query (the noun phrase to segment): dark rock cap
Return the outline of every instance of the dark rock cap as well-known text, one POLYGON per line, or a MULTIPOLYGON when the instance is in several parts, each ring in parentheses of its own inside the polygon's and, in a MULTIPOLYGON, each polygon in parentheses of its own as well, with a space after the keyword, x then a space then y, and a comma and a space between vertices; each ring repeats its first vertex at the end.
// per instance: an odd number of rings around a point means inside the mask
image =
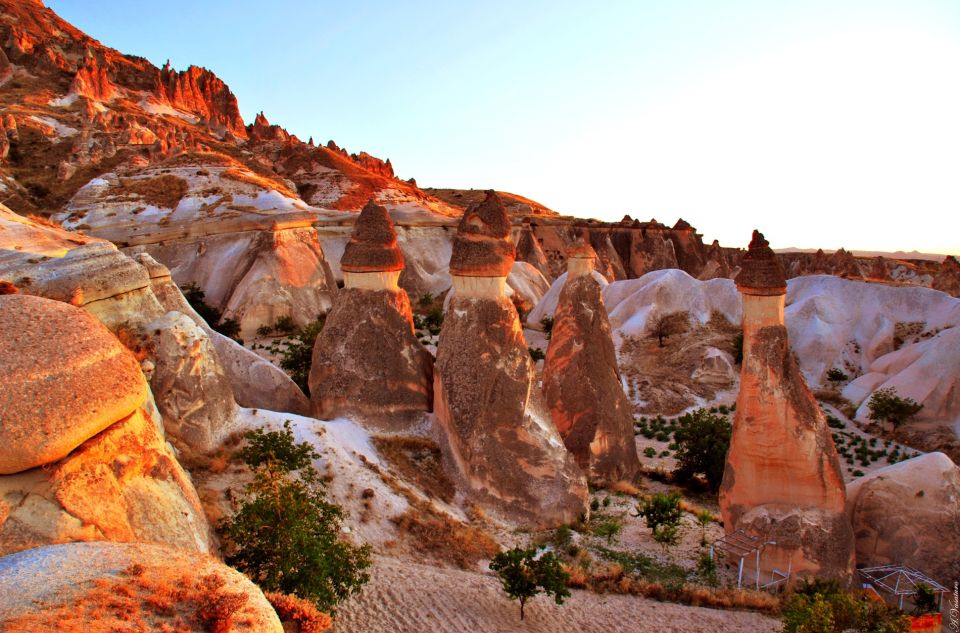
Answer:
POLYGON ((741 270, 735 280, 738 289, 745 294, 760 295, 778 295, 786 293, 786 280, 778 258, 761 232, 754 230, 751 242, 748 249, 741 262, 741 270))
POLYGON ((375 272, 398 271, 404 269, 404 260, 397 242, 397 236, 392 219, 385 208, 377 204, 371 199, 362 210, 357 220, 350 240, 346 246, 341 262, 341 269, 346 272, 375 272))
POLYGON ((459 276, 504 277, 509 274, 515 259, 515 247, 510 237, 511 223, 500 198, 493 190, 489 190, 482 202, 470 206, 463 215, 453 242, 453 248, 450 263, 450 273, 459 276))
POLYGON ((585 239, 581 236, 566 249, 566 257, 571 258, 592 259, 596 260, 598 256, 596 252, 588 240, 585 239))

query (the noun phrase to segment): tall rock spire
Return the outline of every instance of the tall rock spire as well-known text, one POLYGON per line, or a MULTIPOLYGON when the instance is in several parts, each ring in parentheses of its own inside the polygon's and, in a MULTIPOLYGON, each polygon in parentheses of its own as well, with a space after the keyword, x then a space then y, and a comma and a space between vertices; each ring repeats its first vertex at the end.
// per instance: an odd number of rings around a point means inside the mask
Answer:
POLYGON ((434 375, 434 410, 446 467, 469 498, 492 513, 529 527, 552 527, 574 520, 586 511, 587 491, 585 478, 566 449, 535 386, 536 375, 515 308, 505 293, 505 280, 515 259, 509 219, 499 198, 491 191, 483 202, 466 210, 455 238, 451 260, 454 289, 442 327, 434 375))
POLYGON ((770 544, 762 551, 761 570, 768 574, 773 569, 790 570, 796 575, 847 577, 853 572, 853 533, 844 515, 845 491, 837 453, 823 414, 803 378, 789 345, 784 324, 785 279, 779 262, 761 233, 755 231, 736 283, 743 297, 744 358, 732 437, 720 493, 720 505, 727 533, 740 529, 770 544))
POLYGON ((309 383, 313 413, 324 420, 346 414, 376 429, 399 431, 419 422, 423 413, 432 408, 432 357, 415 336, 411 306, 406 292, 398 288, 397 282, 404 265, 393 223, 385 208, 370 200, 359 216, 341 262, 345 284, 327 318, 314 347, 309 383))
POLYGON ((550 344, 547 351, 543 374, 543 392, 554 422, 566 446, 592 483, 602 484, 632 478, 639 470, 630 405, 623 390, 610 328, 599 285, 592 275, 597 254, 586 240, 578 240, 567 252, 568 275, 558 301, 550 344))

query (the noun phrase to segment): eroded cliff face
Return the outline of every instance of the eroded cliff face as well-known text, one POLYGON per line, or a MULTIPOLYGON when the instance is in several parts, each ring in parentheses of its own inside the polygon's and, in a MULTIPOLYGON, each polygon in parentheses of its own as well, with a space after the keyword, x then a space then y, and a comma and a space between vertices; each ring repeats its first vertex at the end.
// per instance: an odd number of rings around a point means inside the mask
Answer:
POLYGON ((623 390, 609 324, 601 295, 601 288, 590 274, 568 278, 560 296, 543 371, 543 393, 554 422, 568 449, 592 482, 604 483, 633 478, 639 467, 633 431, 632 408, 623 390))

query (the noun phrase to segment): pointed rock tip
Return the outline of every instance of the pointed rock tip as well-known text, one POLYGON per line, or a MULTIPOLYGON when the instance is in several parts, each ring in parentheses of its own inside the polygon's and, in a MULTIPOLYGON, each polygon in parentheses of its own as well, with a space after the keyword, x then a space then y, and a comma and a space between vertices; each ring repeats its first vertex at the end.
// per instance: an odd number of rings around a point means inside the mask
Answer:
POLYGON ((361 211, 358 217, 350 240, 346 246, 341 262, 341 269, 347 272, 384 272, 402 270, 404 266, 403 257, 398 245, 394 224, 386 208, 378 204, 371 198, 361 211))
POLYGON ((748 249, 741 263, 741 270, 735 280, 738 289, 745 294, 766 295, 777 295, 786 293, 786 280, 779 260, 762 233, 758 230, 754 230, 748 249))

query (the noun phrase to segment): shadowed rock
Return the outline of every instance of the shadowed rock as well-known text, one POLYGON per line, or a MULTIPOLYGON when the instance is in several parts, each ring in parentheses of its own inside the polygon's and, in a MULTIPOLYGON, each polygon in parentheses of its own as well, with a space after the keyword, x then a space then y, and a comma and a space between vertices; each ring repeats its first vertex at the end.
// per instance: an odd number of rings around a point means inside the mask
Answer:
POLYGON ((762 235, 756 231, 736 282, 743 297, 744 357, 732 438, 720 493, 720 504, 727 533, 740 529, 777 545, 767 545, 760 562, 765 574, 775 568, 798 575, 849 577, 853 570, 853 537, 844 515, 845 493, 838 457, 824 417, 803 378, 788 343, 783 314, 786 285, 779 262, 762 235))
POLYGON ((592 482, 603 483, 632 478, 639 468, 633 431, 633 422, 630 405, 623 390, 608 320, 599 285, 592 275, 596 254, 589 243, 580 241, 567 252, 568 276, 558 302, 550 344, 547 351, 543 374, 543 392, 554 422, 568 449, 592 482))
POLYGON ((434 410, 445 464, 470 499, 500 515, 527 526, 548 527, 572 521, 586 511, 587 492, 585 478, 568 453, 535 386, 535 372, 514 306, 505 295, 505 278, 513 262, 513 248, 508 235, 509 222, 500 201, 491 192, 480 206, 466 213, 453 247, 454 293, 446 313, 440 339, 434 376, 434 410), (499 275, 484 282, 477 279, 478 273, 499 275))
POLYGON ((413 316, 407 293, 396 286, 403 264, 392 221, 386 210, 371 200, 360 214, 342 260, 346 287, 340 292, 315 344, 309 381, 313 412, 324 420, 348 414, 379 428, 398 431, 405 428, 432 408, 432 357, 416 337, 413 326, 413 316))

